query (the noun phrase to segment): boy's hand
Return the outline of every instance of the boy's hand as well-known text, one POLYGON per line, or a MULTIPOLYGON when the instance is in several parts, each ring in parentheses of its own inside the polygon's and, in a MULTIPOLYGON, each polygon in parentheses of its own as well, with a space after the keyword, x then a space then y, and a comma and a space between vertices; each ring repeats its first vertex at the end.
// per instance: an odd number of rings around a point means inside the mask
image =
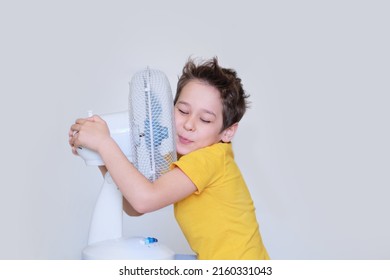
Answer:
POLYGON ((88 118, 77 119, 75 123, 71 127, 69 133, 69 143, 72 148, 72 152, 77 155, 77 147, 84 147, 98 152, 103 143, 107 140, 111 138, 110 136, 109 129, 106 123, 103 119, 95 115, 88 118))

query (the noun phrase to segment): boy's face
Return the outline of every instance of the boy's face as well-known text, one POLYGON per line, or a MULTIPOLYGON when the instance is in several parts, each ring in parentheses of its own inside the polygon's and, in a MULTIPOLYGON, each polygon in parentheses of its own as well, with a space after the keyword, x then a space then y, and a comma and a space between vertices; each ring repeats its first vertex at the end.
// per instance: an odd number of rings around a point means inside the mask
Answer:
POLYGON ((215 88, 200 81, 194 80, 184 86, 175 105, 176 141, 177 153, 183 155, 204 147, 220 142, 223 136, 223 132, 221 130, 223 124, 222 105, 219 91, 215 88))

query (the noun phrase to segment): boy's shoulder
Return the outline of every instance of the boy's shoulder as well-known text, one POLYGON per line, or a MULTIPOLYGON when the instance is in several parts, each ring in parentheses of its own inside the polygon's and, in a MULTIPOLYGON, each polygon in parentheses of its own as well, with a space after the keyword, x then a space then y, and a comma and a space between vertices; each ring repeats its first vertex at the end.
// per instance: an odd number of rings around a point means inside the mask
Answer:
POLYGON ((185 164, 184 163, 207 166, 210 166, 210 164, 214 164, 218 165, 226 163, 228 161, 234 161, 234 156, 231 143, 223 143, 221 142, 195 150, 185 155, 179 156, 177 163, 185 164))
POLYGON ((197 155, 214 156, 225 158, 225 157, 229 157, 234 158, 233 150, 232 148, 232 144, 230 143, 226 143, 220 142, 197 150, 190 153, 191 154, 197 155))

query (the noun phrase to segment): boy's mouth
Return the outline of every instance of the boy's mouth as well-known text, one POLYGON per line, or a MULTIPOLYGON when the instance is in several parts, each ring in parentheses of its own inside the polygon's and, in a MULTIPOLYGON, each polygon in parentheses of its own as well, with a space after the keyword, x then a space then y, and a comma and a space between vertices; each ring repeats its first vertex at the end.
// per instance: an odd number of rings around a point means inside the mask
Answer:
POLYGON ((189 144, 193 142, 193 141, 190 140, 186 138, 179 135, 178 136, 179 142, 183 144, 189 144))

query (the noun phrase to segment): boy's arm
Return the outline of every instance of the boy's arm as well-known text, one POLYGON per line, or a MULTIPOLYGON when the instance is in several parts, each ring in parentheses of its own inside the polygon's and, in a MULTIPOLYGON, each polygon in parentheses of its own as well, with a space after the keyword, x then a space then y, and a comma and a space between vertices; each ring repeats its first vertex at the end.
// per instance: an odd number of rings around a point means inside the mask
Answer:
POLYGON ((143 176, 128 160, 122 152, 115 141, 111 138, 108 138, 98 151, 103 159, 110 174, 114 181, 121 191, 124 197, 136 212, 141 213, 151 212, 172 204, 186 198, 197 190, 196 186, 193 183, 178 167, 168 172, 152 183, 143 176))
POLYGON ((97 116, 94 116, 90 118, 77 120, 75 124, 71 126, 70 143, 73 147, 83 146, 89 148, 98 152, 105 163, 105 165, 111 176, 125 198, 136 212, 141 213, 151 212, 177 202, 194 193, 197 189, 193 183, 178 167, 168 172, 152 183, 148 180, 130 163, 117 144, 110 136, 108 127, 104 120, 97 116))
POLYGON ((143 214, 144 213, 140 213, 136 211, 126 199, 127 198, 123 197, 123 209, 126 214, 130 216, 142 216, 143 214))
MULTIPOLYGON (((143 215, 143 214, 136 211, 126 199, 127 198, 123 197, 123 209, 127 215, 128 214, 130 216, 139 216, 143 215)), ((98 166, 99 169, 103 177, 105 176, 105 175, 108 171, 105 165, 102 166, 98 166)), ((69 144, 71 145, 73 154, 78 155, 77 152, 77 150, 72 143, 69 144)), ((73 137, 73 133, 71 130, 69 133, 70 139, 73 137)))

